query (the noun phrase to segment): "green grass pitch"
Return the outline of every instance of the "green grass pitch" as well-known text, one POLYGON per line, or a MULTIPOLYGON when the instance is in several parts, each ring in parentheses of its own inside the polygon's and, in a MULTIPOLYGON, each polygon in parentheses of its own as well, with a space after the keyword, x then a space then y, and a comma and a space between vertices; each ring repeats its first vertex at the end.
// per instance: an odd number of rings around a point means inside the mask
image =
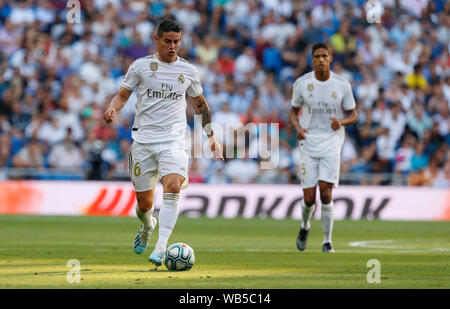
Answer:
POLYGON ((157 229, 153 236, 148 250, 143 255, 136 255, 132 250, 132 242, 139 225, 137 218, 91 217, 5 216, 0 216, 0 288, 180 288, 185 289, 233 288, 253 289, 352 288, 450 288, 450 222, 335 221, 333 238, 336 254, 325 254, 321 252, 322 233, 320 221, 313 221, 307 249, 304 253, 297 250, 295 243, 299 222, 293 220, 201 218, 196 219, 180 217, 169 243, 186 242, 195 249, 196 263, 192 270, 185 272, 169 272, 163 265, 155 271, 147 259, 156 241, 157 229), (80 260, 81 278, 80 283, 69 283, 66 278, 70 268, 65 265, 72 259, 80 260), (380 264, 381 283, 367 283, 367 273, 373 269, 366 265, 370 259, 377 259, 380 264))

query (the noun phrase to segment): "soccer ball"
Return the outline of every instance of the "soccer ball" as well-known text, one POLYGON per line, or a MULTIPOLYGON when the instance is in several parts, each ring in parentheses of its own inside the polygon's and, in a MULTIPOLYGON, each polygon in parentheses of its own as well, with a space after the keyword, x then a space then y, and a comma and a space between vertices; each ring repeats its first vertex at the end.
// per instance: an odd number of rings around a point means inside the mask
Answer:
POLYGON ((195 257, 194 250, 188 245, 184 243, 175 243, 168 247, 166 251, 165 256, 164 263, 168 270, 173 271, 185 271, 190 270, 193 266, 195 262, 195 257))

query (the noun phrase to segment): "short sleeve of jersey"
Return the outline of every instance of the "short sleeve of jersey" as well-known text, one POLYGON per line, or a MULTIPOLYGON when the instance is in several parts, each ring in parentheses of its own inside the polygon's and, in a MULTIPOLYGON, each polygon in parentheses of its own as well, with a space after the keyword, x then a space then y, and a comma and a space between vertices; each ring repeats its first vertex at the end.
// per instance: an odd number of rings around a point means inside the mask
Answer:
POLYGON ((199 73, 196 67, 194 66, 192 66, 192 71, 193 77, 190 85, 187 89, 187 94, 192 97, 196 97, 200 96, 203 92, 203 90, 200 79, 199 73))
POLYGON ((301 94, 301 86, 299 80, 298 80, 294 83, 293 87, 293 91, 291 103, 292 107, 295 107, 300 108, 303 103, 303 98, 301 94))
POLYGON ((342 100, 342 106, 344 109, 344 110, 348 111, 356 108, 356 105, 352 90, 351 86, 349 82, 346 82, 345 87, 345 93, 342 100))
POLYGON ((129 67, 127 72, 121 84, 121 86, 127 89, 132 91, 133 90, 136 88, 139 82, 139 77, 136 71, 135 66, 135 62, 133 62, 129 67))

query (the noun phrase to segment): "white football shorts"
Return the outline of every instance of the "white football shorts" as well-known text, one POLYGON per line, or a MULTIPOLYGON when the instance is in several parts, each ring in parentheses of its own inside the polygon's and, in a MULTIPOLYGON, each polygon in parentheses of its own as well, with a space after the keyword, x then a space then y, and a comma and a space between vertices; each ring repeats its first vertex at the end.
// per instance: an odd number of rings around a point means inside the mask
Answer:
POLYGON ((338 187, 339 182, 340 168, 340 154, 335 154, 331 155, 322 157, 312 157, 307 154, 300 152, 300 165, 299 176, 301 183, 303 189, 314 187, 318 185, 318 181, 322 181, 330 183, 333 183, 335 188, 338 187))
POLYGON ((136 192, 141 192, 150 190, 154 188, 158 180, 164 176, 171 173, 179 174, 185 177, 182 189, 186 188, 188 183, 188 153, 186 145, 184 141, 171 141, 163 143, 144 144, 134 141, 131 147, 128 157, 128 162, 129 172, 134 188, 136 192))

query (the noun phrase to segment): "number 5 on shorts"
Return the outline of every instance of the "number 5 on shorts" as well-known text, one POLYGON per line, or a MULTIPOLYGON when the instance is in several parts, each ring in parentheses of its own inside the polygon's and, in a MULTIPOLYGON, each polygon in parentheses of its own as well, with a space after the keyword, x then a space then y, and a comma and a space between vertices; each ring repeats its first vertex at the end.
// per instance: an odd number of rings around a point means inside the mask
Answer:
POLYGON ((141 168, 139 166, 140 162, 138 162, 135 164, 134 171, 134 175, 136 176, 140 176, 141 174, 141 168))

